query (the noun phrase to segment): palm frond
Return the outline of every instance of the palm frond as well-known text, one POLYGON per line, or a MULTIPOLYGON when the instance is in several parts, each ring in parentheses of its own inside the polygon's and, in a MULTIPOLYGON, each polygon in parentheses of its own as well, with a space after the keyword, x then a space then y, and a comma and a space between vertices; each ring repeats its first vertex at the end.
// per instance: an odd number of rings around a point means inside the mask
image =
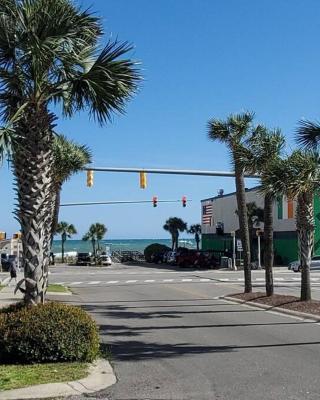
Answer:
POLYGON ((306 120, 302 120, 299 122, 299 126, 296 131, 296 139, 297 143, 305 149, 308 150, 316 150, 320 142, 320 123, 316 121, 317 122, 314 122, 306 120))
POLYGON ((140 79, 141 79, 136 68, 137 63, 128 59, 118 59, 133 48, 126 43, 109 42, 88 71, 84 73, 79 73, 70 79, 65 91, 66 97, 64 100, 64 113, 68 116, 79 110, 88 109, 91 115, 101 124, 111 120, 112 114, 115 111, 120 113, 124 112, 125 101, 137 90, 137 85, 140 79))

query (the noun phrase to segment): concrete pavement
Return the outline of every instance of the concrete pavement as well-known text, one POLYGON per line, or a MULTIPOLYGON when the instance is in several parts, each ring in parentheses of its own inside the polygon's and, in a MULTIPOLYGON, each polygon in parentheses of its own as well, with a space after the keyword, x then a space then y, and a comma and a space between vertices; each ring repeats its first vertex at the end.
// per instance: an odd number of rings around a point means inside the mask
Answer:
MULTIPOLYGON (((318 382, 320 349, 319 324, 314 322, 220 300, 219 296, 242 290, 242 282, 220 281, 217 277, 231 276, 229 272, 207 271, 173 271, 159 267, 148 269, 135 266, 118 266, 110 269, 98 270, 88 270, 91 275, 80 272, 78 281, 83 283, 72 287, 75 295, 68 300, 81 305, 95 317, 101 328, 102 341, 111 352, 118 382, 109 389, 96 394, 96 398, 115 400, 151 399, 172 400, 257 400, 298 400, 307 399, 314 400, 320 398, 320 386, 318 382), (162 276, 162 280, 176 276, 177 281, 167 282, 158 282, 156 276, 162 276), (207 282, 185 281, 181 279, 211 279, 207 282), (144 283, 128 282, 141 280, 142 276, 144 283), (89 281, 100 282, 93 284, 84 283, 89 281), (119 280, 115 284, 107 282, 119 280)), ((50 279, 71 280, 75 281, 75 273, 70 271, 62 273, 53 270, 50 279)), ((263 272, 254 271, 254 276, 261 277, 263 272)), ((285 271, 278 271, 280 276, 285 271)))

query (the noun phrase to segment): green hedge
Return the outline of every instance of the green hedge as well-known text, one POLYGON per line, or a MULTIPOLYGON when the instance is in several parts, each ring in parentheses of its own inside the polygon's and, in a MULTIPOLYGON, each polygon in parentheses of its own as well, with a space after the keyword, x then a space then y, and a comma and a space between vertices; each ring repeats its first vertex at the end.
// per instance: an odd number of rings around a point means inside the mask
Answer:
POLYGON ((172 250, 167 246, 162 244, 156 243, 152 243, 154 244, 151 244, 144 249, 144 253, 145 259, 147 262, 151 262, 151 255, 153 254, 162 253, 172 250))
POLYGON ((48 302, 48 303, 36 306, 25 306, 21 303, 7 308, 0 311, 0 362, 36 363, 70 361, 85 361, 90 362, 97 357, 99 350, 99 338, 98 329, 93 319, 85 311, 78 307, 63 304, 55 302, 48 302))

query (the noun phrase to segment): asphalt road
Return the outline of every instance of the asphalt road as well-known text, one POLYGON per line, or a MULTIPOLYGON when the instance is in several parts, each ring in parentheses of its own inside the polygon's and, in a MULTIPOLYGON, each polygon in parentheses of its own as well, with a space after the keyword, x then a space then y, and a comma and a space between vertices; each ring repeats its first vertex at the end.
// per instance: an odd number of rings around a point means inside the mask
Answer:
MULTIPOLYGON (((51 283, 63 282, 71 287, 75 295, 64 300, 80 304, 94 316, 100 326, 102 341, 112 354, 112 361, 118 380, 114 386, 93 397, 116 400, 142 400, 146 399, 187 400, 296 400, 304 399, 315 400, 320 398, 319 365, 320 353, 319 324, 224 301, 219 296, 230 293, 242 291, 242 272, 218 271, 177 271, 160 267, 151 268, 116 265, 110 269, 82 268, 78 269, 52 268, 51 283)), ((298 282, 291 279, 300 275, 285 271, 276 271, 275 277, 284 278, 277 281, 277 291, 298 292, 298 282)), ((256 285, 263 285, 263 272, 255 270, 253 277, 256 285)), ((319 281, 313 280, 316 290, 319 281)), ((319 273, 313 273, 314 280, 318 277, 319 273)))

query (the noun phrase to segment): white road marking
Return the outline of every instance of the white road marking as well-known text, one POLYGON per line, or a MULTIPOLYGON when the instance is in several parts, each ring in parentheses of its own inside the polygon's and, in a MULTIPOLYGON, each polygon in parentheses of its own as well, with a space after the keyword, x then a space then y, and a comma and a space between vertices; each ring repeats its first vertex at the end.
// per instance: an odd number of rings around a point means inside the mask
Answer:
POLYGON ((266 279, 264 278, 256 278, 255 281, 263 281, 266 279))
POLYGON ((320 279, 318 278, 310 278, 311 281, 318 281, 320 279))
POLYGON ((136 280, 128 280, 124 283, 135 283, 138 281, 136 280))
POLYGON ((155 282, 155 280, 144 280, 145 283, 151 283, 155 282))
POLYGON ((180 281, 185 282, 192 282, 192 279, 183 279, 180 281))
POLYGON ((120 282, 118 281, 108 281, 105 283, 110 284, 114 284, 120 282))
POLYGON ((84 283, 82 282, 71 282, 70 285, 78 285, 84 283))
POLYGON ((284 278, 277 278, 276 276, 275 281, 284 281, 284 278))
POLYGON ((171 282, 174 280, 172 279, 163 279, 163 282, 171 282))
POLYGON ((237 278, 237 281, 244 281, 244 278, 237 278))
POLYGON ((92 285, 101 283, 101 281, 90 281, 92 282, 88 282, 88 284, 92 285))
POLYGON ((230 279, 228 278, 221 278, 218 280, 222 282, 226 281, 230 281, 230 279))

